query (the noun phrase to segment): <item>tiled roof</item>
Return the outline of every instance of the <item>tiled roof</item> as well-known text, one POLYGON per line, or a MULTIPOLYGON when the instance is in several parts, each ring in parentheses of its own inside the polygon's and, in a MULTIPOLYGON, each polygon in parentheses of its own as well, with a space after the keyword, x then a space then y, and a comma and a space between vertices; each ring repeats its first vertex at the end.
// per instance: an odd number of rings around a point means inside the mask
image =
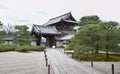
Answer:
POLYGON ((12 41, 14 39, 10 37, 9 38, 5 38, 2 40, 8 41, 12 41))
POLYGON ((69 13, 67 13, 63 15, 50 19, 47 23, 43 24, 44 26, 48 26, 52 24, 54 24, 58 22, 63 21, 73 23, 77 23, 77 22, 72 16, 70 11, 69 13), (72 19, 71 20, 71 18, 72 18, 72 19))
POLYGON ((34 32, 44 34, 60 34, 60 32, 58 32, 54 26, 43 26, 37 25, 33 25, 32 32, 34 32))
POLYGON ((69 40, 73 37, 75 36, 73 35, 67 35, 59 39, 62 40, 69 40))
POLYGON ((63 20, 63 21, 71 23, 73 23, 77 24, 78 22, 79 21, 67 20, 63 20))

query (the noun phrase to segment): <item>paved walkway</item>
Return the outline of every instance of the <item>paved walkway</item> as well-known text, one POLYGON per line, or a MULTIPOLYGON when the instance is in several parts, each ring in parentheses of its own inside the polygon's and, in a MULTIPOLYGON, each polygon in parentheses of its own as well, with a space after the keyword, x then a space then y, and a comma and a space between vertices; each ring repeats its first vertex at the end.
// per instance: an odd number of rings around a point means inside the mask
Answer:
POLYGON ((26 53, 12 52, 3 52, 5 53, 0 53, 0 74, 47 74, 47 67, 45 66, 45 62, 44 53, 42 52, 36 52, 26 53))
MULTIPOLYGON (((94 62, 94 67, 93 68, 97 69, 105 73, 106 74, 112 74, 111 64, 114 64, 114 73, 116 74, 120 74, 120 62, 94 62)), ((91 67, 91 62, 84 62, 82 61, 81 63, 87 66, 91 67)), ((59 51, 63 53, 64 52, 63 49, 59 49, 61 48, 57 49, 59 51)), ((67 50, 69 51, 64 51, 67 52, 73 52, 75 51, 71 51, 67 50)), ((71 57, 73 55, 69 54, 71 55, 67 55, 71 57)), ((104 52, 99 52, 102 53, 106 53, 104 52)), ((113 53, 112 52, 112 54, 113 54, 113 53)))
POLYGON ((76 61, 69 57, 58 51, 54 49, 47 49, 47 56, 51 66, 54 72, 54 74, 104 74, 104 73, 98 70, 88 66, 84 65, 81 63, 77 61, 76 61))

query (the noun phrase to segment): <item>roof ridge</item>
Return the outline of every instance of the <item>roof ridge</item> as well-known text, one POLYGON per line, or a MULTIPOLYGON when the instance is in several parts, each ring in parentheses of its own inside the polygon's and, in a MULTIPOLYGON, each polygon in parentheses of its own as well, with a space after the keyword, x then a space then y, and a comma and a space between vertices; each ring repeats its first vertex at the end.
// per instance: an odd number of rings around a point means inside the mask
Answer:
POLYGON ((66 13, 62 15, 49 19, 51 20, 61 17, 66 15, 71 14, 71 12, 67 12, 69 13, 66 13))
POLYGON ((55 27, 53 26, 49 26, 39 25, 35 25, 33 26, 44 27, 55 27))

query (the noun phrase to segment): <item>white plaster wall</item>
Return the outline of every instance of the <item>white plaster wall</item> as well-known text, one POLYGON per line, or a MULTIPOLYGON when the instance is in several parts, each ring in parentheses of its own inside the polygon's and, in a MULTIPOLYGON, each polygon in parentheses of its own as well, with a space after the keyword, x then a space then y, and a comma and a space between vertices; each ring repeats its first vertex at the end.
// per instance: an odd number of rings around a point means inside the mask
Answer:
POLYGON ((36 41, 31 41, 31 45, 36 45, 36 41))
POLYGON ((8 41, 5 41, 6 42, 2 44, 12 44, 13 44, 13 41, 9 41, 10 42, 8 43, 8 41))
POLYGON ((56 44, 57 47, 63 46, 63 42, 61 41, 57 41, 56 44))

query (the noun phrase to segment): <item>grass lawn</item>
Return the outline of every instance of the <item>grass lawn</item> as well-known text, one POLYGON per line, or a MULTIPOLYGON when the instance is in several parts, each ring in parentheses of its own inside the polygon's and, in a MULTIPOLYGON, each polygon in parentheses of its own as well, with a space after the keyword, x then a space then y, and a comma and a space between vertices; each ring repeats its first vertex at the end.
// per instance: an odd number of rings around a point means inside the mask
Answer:
MULTIPOLYGON (((94 58, 94 61, 120 61, 120 55, 114 54, 110 54, 108 59, 106 58, 106 54, 102 53, 97 54, 94 58)), ((91 61, 93 57, 91 56, 93 55, 87 54, 89 55, 85 54, 83 56, 83 61, 91 61)))
MULTIPOLYGON (((105 61, 114 62, 118 62, 119 61, 120 63, 120 53, 119 55, 117 54, 109 54, 109 58, 107 60, 106 55, 105 53, 101 53, 97 54, 94 58, 94 61, 105 61)), ((91 61, 93 58, 94 57, 90 54, 82 54, 82 58, 81 61, 91 61)), ((79 60, 79 58, 75 56, 73 56, 74 59, 79 60)), ((70 52, 69 54, 71 54, 70 52)))

